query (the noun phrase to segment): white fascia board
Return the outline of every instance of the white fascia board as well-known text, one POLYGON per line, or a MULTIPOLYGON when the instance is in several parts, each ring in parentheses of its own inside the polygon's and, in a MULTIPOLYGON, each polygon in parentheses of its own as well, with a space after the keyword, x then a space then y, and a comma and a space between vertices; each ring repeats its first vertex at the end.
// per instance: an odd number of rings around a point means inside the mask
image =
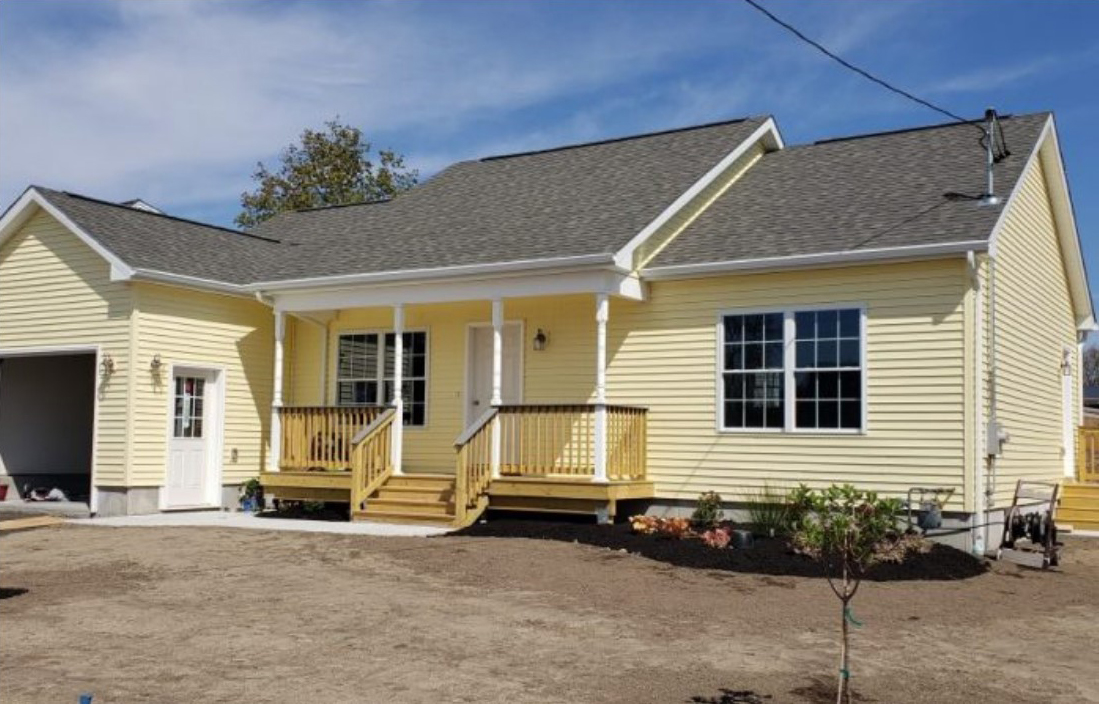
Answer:
POLYGON ((1026 174, 1038 159, 1043 144, 1052 129, 1052 119, 1048 119, 1033 147, 1010 194, 1005 198, 1000 206, 1001 210, 990 236, 989 255, 994 258, 998 250, 998 242, 1000 234, 1006 222, 1006 218, 1010 205, 1023 188, 1026 174))
POLYGON ((784 144, 773 118, 769 116, 756 130, 739 144, 637 234, 622 248, 615 255, 615 264, 625 270, 632 270, 634 252, 658 230, 687 205, 700 193, 744 155, 759 141, 767 138, 767 144, 772 150, 784 148, 784 144))
POLYGON ((869 262, 893 262, 964 255, 971 251, 987 251, 988 240, 974 240, 939 244, 907 246, 833 252, 789 256, 663 266, 644 269, 641 273, 644 280, 660 280, 703 277, 728 273, 757 273, 790 269, 845 266, 869 262))
POLYGON ((638 277, 604 268, 599 270, 527 274, 434 281, 429 286, 419 282, 400 282, 340 287, 328 287, 311 290, 277 291, 266 292, 274 299, 275 310, 294 314, 312 311, 324 311, 379 306, 431 304, 436 303, 592 293, 603 293, 643 301, 646 287, 638 277))
POLYGON ((490 263, 389 271, 260 282, 248 285, 247 289, 269 293, 285 291, 395 282, 419 282, 428 286, 438 280, 470 276, 486 275, 548 269, 570 269, 576 267, 605 267, 613 262, 613 255, 608 253, 490 263))
POLYGON ((11 206, 0 221, 0 246, 8 239, 35 213, 35 207, 42 209, 110 264, 111 272, 111 280, 127 280, 132 277, 134 269, 108 249, 101 243, 77 225, 39 193, 35 188, 31 187, 11 206))
POLYGON ((248 298, 254 298, 255 294, 249 287, 208 279, 149 269, 134 269, 127 280, 142 281, 170 285, 248 298))

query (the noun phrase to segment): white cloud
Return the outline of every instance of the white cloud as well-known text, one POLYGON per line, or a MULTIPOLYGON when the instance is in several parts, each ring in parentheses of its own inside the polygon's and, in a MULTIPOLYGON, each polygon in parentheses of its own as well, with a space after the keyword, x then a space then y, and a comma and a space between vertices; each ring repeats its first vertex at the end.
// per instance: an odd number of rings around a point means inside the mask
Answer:
MULTIPOLYGON (((255 160, 268 160, 301 131, 335 115, 364 129, 381 146, 394 146, 408 153, 413 165, 427 175, 455 159, 599 138, 626 130, 648 130, 786 108, 824 90, 812 82, 827 68, 815 63, 813 71, 790 72, 806 58, 764 64, 757 59, 777 46, 798 51, 741 6, 687 5, 669 23, 660 5, 586 4, 555 14, 552 28, 546 27, 546 5, 517 3, 348 3, 117 2, 95 7, 108 10, 109 27, 89 30, 74 43, 71 34, 7 29, 0 51, 0 199, 10 201, 30 181, 117 199, 137 196, 180 210, 233 199, 247 187, 255 160), (560 119, 516 120, 506 128, 488 128, 524 111, 556 104, 574 103, 560 119), (714 67, 714 55, 738 64, 714 67), (671 66, 684 73, 679 77, 665 75, 671 66)), ((870 40, 901 11, 843 5, 840 13, 814 14, 840 48, 852 49, 870 40)))

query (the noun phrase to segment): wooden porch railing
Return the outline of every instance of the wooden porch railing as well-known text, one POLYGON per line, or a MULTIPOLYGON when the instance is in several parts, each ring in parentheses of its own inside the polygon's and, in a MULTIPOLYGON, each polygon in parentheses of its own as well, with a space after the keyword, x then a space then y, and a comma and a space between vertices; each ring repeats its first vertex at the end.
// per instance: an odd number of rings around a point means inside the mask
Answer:
MULTIPOLYGON (((596 405, 590 404, 570 405, 507 405, 499 407, 501 440, 501 474, 513 476, 548 475, 594 476, 594 445, 596 405)), ((647 409, 643 408, 608 404, 606 408, 607 426, 607 473, 609 479, 643 479, 645 475, 647 409)))
POLYGON ((459 526, 469 525, 484 509, 487 503, 487 491, 492 479, 493 430, 498 425, 494 422, 498 415, 498 410, 494 408, 487 411, 454 442, 457 453, 454 500, 455 510, 455 524, 459 526))
POLYGON ((1076 451, 1077 455, 1077 478, 1079 482, 1099 483, 1099 428, 1088 428, 1080 427, 1078 431, 1076 451))
POLYGON ((391 407, 386 409, 351 439, 351 468, 352 474, 350 504, 353 511, 361 510, 368 497, 384 484, 392 474, 392 427, 396 414, 396 409, 391 407))
POLYGON ((280 468, 287 470, 316 470, 345 471, 351 469, 351 457, 354 437, 379 417, 387 408, 383 406, 344 406, 340 407, 283 407, 279 409, 281 437, 280 468))
POLYGON ((607 406, 607 465, 608 479, 644 480, 647 474, 647 409, 638 407, 618 406, 607 406))

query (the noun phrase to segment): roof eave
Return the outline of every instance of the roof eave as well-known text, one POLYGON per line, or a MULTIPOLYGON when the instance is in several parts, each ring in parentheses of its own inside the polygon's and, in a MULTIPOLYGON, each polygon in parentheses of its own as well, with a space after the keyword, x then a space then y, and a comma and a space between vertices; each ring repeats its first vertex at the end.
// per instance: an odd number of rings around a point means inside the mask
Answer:
POLYGON ((614 262, 614 255, 610 253, 595 254, 441 267, 363 273, 256 282, 245 287, 250 291, 260 291, 264 293, 384 283, 417 283, 428 284, 460 277, 549 270, 572 271, 588 269, 617 269, 614 262))
POLYGON ((757 273, 795 269, 839 267, 874 262, 882 263, 907 261, 965 255, 969 252, 986 252, 990 243, 984 239, 933 244, 830 252, 774 257, 659 266, 643 269, 641 275, 644 280, 664 280, 705 277, 724 274, 757 273))

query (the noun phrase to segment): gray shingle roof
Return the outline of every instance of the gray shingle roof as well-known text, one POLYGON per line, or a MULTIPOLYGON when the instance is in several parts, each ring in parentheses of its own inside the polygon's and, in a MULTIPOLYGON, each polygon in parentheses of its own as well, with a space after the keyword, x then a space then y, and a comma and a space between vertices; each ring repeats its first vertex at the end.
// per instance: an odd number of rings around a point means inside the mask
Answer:
MULTIPOLYGON (((980 207, 972 200, 944 197, 949 192, 978 196, 985 191, 985 152, 972 125, 954 124, 829 141, 769 152, 648 265, 655 267, 969 241, 988 238, 1003 207, 980 207)), ((1040 113, 1002 119, 1002 127, 1011 155, 994 167, 996 193, 1006 200, 1021 173, 1050 114, 1040 113)))
POLYGON ((79 227, 132 267, 153 270, 235 284, 244 284, 257 280, 278 262, 285 247, 276 241, 122 205, 35 186, 37 191, 79 227))
POLYGON ((295 243, 297 251, 268 276, 269 280, 428 268, 608 253, 616 252, 767 119, 754 118, 583 145, 461 163, 451 166, 421 186, 389 202, 282 214, 260 225, 254 232, 295 243))

